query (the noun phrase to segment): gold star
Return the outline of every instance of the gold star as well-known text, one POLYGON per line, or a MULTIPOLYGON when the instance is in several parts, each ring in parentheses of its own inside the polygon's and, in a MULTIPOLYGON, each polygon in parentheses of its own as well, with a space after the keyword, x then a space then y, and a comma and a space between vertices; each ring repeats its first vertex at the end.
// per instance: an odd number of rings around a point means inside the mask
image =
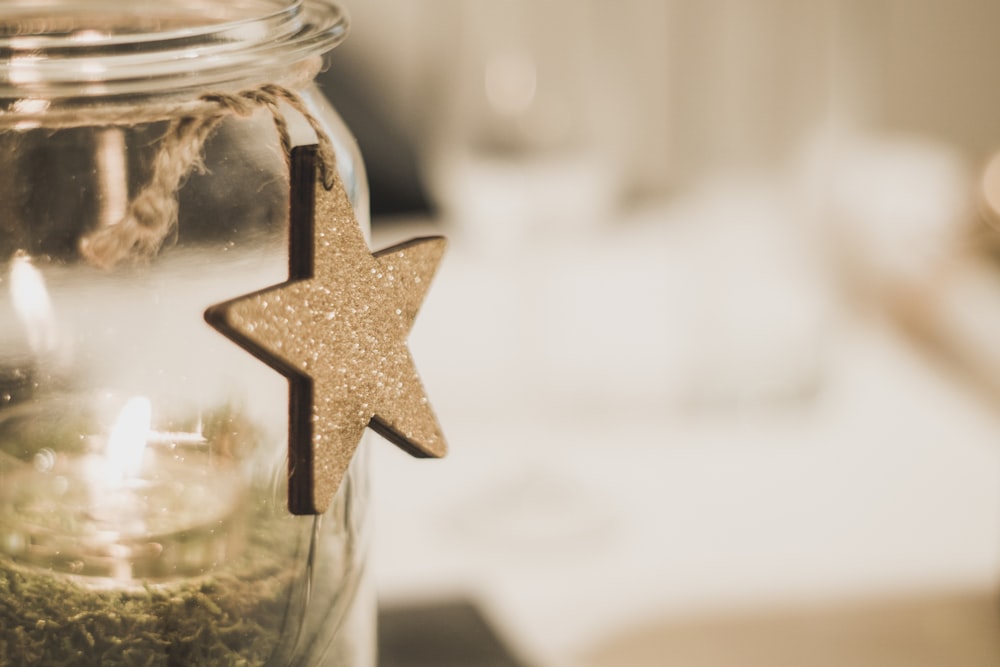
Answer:
POLYGON ((369 250, 339 175, 329 191, 316 176, 316 145, 292 150, 290 188, 290 274, 287 282, 210 307, 204 317, 215 328, 289 379, 289 510, 295 514, 322 514, 332 500, 367 426, 417 457, 441 457, 447 448, 406 345, 406 339, 446 245, 442 237, 418 238, 373 254, 369 250))

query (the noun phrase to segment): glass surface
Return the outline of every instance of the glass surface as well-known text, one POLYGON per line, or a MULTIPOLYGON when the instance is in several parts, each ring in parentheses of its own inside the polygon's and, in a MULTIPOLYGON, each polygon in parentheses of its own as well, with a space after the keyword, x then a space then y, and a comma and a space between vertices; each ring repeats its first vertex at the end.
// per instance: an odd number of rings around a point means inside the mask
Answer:
MULTIPOLYGON (((152 257, 127 248, 121 260, 101 267, 84 250, 97 232, 119 229, 126 209, 150 181, 177 113, 199 113, 197 97, 208 92, 233 93, 273 82, 294 89, 336 144, 339 169, 361 224, 368 230, 367 191, 361 161, 348 131, 308 79, 323 52, 340 40, 346 28, 341 12, 325 2, 126 2, 77 2, 8 3, 0 20, 0 665, 373 665, 373 594, 365 576, 367 469, 363 444, 333 505, 322 517, 293 517, 287 510, 287 380, 212 329, 203 320, 206 307, 286 280, 288 261, 288 175, 270 111, 227 117, 204 144, 202 167, 183 179, 177 194, 177 221, 152 257)), ((293 138, 309 137, 304 121, 286 109, 293 138)))
POLYGON ((143 93, 145 105, 158 98, 198 94, 208 87, 245 83, 249 77, 273 83, 288 75, 287 70, 334 47, 346 35, 347 19, 337 6, 325 0, 246 0, 240 3, 188 0, 96 0, 83 4, 69 0, 16 0, 4 3, 0 32, 0 95, 24 116, 33 109, 17 102, 36 96, 54 106, 73 105, 95 97, 118 103, 127 101, 110 97, 143 93))

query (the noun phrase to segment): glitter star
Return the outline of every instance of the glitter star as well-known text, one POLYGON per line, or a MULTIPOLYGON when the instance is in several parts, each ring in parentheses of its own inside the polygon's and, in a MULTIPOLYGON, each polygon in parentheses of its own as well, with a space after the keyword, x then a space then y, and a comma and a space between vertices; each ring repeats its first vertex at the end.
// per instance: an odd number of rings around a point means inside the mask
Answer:
POLYGON ((447 447, 406 345, 407 336, 445 249, 445 240, 439 236, 417 239, 371 254, 339 177, 329 191, 316 176, 316 146, 294 148, 291 158, 290 269, 287 282, 210 307, 204 317, 213 327, 289 379, 289 510, 294 514, 322 514, 330 505, 367 426, 417 457, 441 457, 447 447))

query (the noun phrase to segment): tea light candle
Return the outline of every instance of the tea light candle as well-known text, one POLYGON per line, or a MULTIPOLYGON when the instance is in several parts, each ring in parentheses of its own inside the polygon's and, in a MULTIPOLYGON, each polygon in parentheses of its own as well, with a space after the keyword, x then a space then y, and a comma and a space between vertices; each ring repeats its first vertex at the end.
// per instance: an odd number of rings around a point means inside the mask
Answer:
POLYGON ((107 579, 102 585, 127 584, 137 579, 156 579, 203 574, 240 551, 244 533, 241 507, 245 492, 239 477, 210 464, 206 440, 198 433, 165 433, 151 430, 152 406, 148 398, 134 397, 126 401, 107 437, 87 436, 85 451, 73 455, 44 448, 35 453, 32 464, 10 476, 0 493, 3 520, 0 524, 0 548, 17 561, 77 575, 107 579))
POLYGON ((284 649, 284 628, 302 621, 295 600, 302 600, 309 582, 298 575, 294 555, 308 549, 311 524, 261 511, 260 488, 252 487, 227 452, 236 439, 253 437, 240 431, 241 418, 229 412, 209 416, 207 423, 180 431, 156 430, 155 402, 140 395, 118 402, 106 426, 86 435, 106 396, 30 402, 14 407, 0 422, 0 665, 135 665, 168 664, 204 664, 264 666, 284 649))
MULTIPOLYGON (((284 649, 282 630, 302 622, 293 601, 304 595, 295 556, 309 550, 302 543, 313 535, 308 524, 262 511, 261 491, 246 472, 244 455, 260 444, 259 434, 243 417, 227 408, 206 414, 206 418, 172 422, 165 416, 185 412, 175 402, 176 387, 154 382, 151 396, 116 397, 94 389, 79 390, 81 366, 108 386, 142 386, 141 366, 160 350, 148 336, 135 350, 110 347, 95 355, 93 341, 107 321, 128 322, 121 312, 151 322, 156 313, 144 311, 140 296, 98 284, 90 294, 66 294, 66 286, 74 283, 51 265, 20 252, 11 259, 6 284, 9 291, 9 313, 21 336, 15 347, 37 369, 25 391, 9 391, 0 420, 0 665, 161 665, 168 655, 175 664, 266 665, 284 649), (91 346, 89 355, 104 362, 89 368, 79 350, 83 341, 91 346), (73 310, 94 312, 99 299, 102 318, 96 321, 73 310)), ((197 363, 180 357, 155 361, 163 367, 197 363)), ((184 402, 207 403, 193 386, 184 395, 184 402)), ((225 394, 208 392, 217 403, 225 394)), ((179 280, 175 292, 188 288, 179 280)))

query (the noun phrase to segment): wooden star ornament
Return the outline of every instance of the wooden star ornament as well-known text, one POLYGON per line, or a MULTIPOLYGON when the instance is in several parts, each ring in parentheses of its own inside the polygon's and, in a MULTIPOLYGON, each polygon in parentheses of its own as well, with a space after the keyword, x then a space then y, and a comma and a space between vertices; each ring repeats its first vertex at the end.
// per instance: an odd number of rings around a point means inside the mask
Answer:
POLYGON ((291 158, 289 281, 208 308, 204 318, 219 331, 289 379, 289 510, 294 514, 321 514, 330 506, 367 426, 416 457, 442 457, 447 446, 405 342, 446 246, 442 237, 420 238, 371 254, 339 175, 329 191, 317 176, 317 146, 293 148, 291 158))

